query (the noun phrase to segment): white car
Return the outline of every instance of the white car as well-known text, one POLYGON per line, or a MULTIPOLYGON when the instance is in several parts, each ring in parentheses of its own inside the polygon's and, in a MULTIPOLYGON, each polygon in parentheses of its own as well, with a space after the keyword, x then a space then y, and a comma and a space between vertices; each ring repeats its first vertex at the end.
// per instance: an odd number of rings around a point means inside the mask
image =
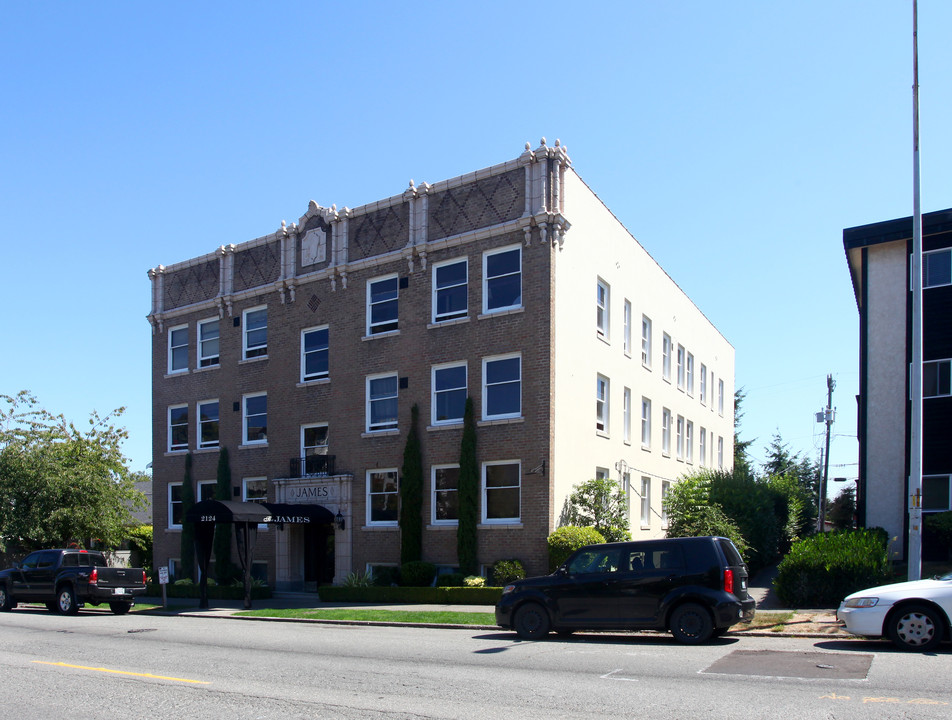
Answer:
POLYGON ((847 631, 853 634, 871 637, 887 636, 899 649, 925 651, 933 649, 944 639, 952 639, 952 572, 930 579, 898 583, 866 589, 847 596, 841 604, 837 612, 837 618, 845 624, 847 631))

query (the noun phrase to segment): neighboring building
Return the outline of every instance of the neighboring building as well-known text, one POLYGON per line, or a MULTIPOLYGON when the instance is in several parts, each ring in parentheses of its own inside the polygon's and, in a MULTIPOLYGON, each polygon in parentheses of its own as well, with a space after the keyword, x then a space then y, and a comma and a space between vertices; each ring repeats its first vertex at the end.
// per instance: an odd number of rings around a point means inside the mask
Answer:
MULTIPOLYGON (((861 526, 885 528, 893 542, 893 556, 907 555, 910 442, 910 384, 912 295, 911 290, 912 217, 908 217, 843 230, 844 244, 860 316, 860 379, 858 405, 859 470, 857 510, 861 526)), ((923 356, 922 507, 924 513, 950 511, 950 478, 952 474, 952 445, 949 441, 949 429, 952 425, 952 393, 950 389, 950 370, 952 354, 952 209, 922 215, 923 281, 923 356)))
POLYGON ((663 535, 662 495, 682 474, 705 467, 730 467, 733 455, 734 349, 575 173, 564 147, 543 144, 508 162, 439 183, 413 185, 401 194, 354 209, 318 206, 314 201, 298 222, 269 235, 170 266, 151 269, 153 346, 153 460, 156 563, 175 569, 180 551, 180 494, 185 455, 192 452, 199 499, 213 495, 220 447, 229 449, 235 499, 295 504, 317 522, 266 527, 258 536, 256 571, 279 589, 306 588, 399 561, 398 483, 412 406, 419 406, 425 479, 423 556, 442 568, 456 567, 456 489, 464 402, 471 395, 476 410, 480 474, 478 560, 485 569, 498 559, 521 559, 530 575, 547 572, 547 536, 557 527, 573 485, 603 474, 629 489, 632 531, 637 538, 663 535))

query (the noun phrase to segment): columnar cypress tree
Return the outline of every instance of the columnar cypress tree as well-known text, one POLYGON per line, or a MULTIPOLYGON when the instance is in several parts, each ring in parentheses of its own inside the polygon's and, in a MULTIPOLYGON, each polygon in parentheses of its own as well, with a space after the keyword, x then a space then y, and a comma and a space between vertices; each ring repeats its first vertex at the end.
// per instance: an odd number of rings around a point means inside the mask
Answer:
POLYGON ((180 558, 182 579, 194 579, 195 573, 195 530, 194 523, 185 521, 186 515, 194 505, 196 500, 192 476, 192 454, 188 453, 185 458, 185 469, 180 498, 181 502, 182 524, 180 558))
POLYGON ((464 424, 461 442, 458 487, 459 513, 457 539, 457 551, 460 571, 467 575, 475 574, 478 570, 477 523, 479 487, 479 472, 476 454, 476 429, 472 397, 467 397, 464 413, 464 424))
POLYGON ((422 546, 423 524, 422 518, 423 502, 423 472, 420 441, 417 429, 419 413, 418 405, 414 404, 411 410, 411 423, 404 451, 400 482, 401 507, 400 512, 401 542, 401 563, 422 560, 422 546))
MULTIPOLYGON (((231 561, 232 525, 228 523, 219 523, 216 527, 214 540, 215 570, 216 580, 220 583, 229 583, 235 575, 231 561)), ((220 451, 217 472, 216 499, 223 501, 231 500, 231 474, 229 458, 227 448, 222 447, 220 451)))

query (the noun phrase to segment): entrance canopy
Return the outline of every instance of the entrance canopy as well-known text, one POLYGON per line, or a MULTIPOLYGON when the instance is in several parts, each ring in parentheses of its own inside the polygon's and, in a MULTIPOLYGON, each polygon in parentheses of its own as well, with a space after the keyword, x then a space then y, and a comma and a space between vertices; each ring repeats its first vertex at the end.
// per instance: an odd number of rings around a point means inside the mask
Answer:
POLYGON ((335 515, 324 506, 312 504, 266 503, 262 505, 271 513, 263 522, 271 524, 285 523, 290 524, 325 524, 334 523, 335 515))
POLYGON ((209 499, 195 504, 186 514, 185 520, 190 522, 203 523, 237 523, 242 522, 265 523, 269 512, 260 503, 215 500, 209 499))

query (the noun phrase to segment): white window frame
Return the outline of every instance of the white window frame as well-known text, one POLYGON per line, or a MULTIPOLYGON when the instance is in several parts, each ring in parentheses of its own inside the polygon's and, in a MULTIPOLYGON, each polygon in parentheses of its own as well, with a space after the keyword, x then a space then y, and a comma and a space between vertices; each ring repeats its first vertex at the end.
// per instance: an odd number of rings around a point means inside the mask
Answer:
POLYGON ((252 477, 242 478, 241 493, 242 491, 242 500, 245 502, 254 502, 260 504, 267 502, 268 488, 267 478, 264 476, 252 477), (259 483, 263 481, 265 490, 263 498, 254 498, 249 495, 249 483, 259 483))
POLYGON ((718 412, 719 416, 723 417, 724 413, 725 395, 725 389, 724 380, 718 380, 718 412))
POLYGON ((522 374, 521 353, 511 353, 509 354, 486 357, 482 359, 482 419, 486 421, 522 418, 522 374), (519 395, 519 406, 516 412, 489 414, 489 395, 492 387, 515 383, 518 383, 519 395), (490 364, 514 359, 518 359, 518 376, 515 381, 511 379, 489 385, 488 380, 488 369, 490 364))
MULTIPOLYGON (((458 500, 458 473, 461 465, 457 464, 440 464, 431 466, 431 524, 441 526, 458 526, 458 511, 457 518, 437 518, 438 497, 441 493, 445 494, 450 493, 456 493, 458 500), (457 470, 457 485, 455 489, 439 489, 437 486, 437 476, 440 471, 453 469, 457 470)), ((459 508, 457 501, 457 512, 459 508)))
POLYGON ((196 447, 200 449, 215 448, 220 447, 220 434, 221 404, 219 399, 207 399, 196 402, 196 421, 197 428, 196 447), (213 442, 204 440, 204 428, 206 423, 214 422, 217 425, 216 438, 213 442), (216 417, 212 420, 204 420, 203 407, 213 404, 217 406, 216 417))
POLYGON ((629 299, 625 299, 623 306, 623 352, 627 357, 631 357, 632 347, 632 305, 629 299))
POLYGON ((929 284, 929 268, 933 261, 939 262, 941 257, 945 255, 945 264, 952 266, 952 248, 944 248, 922 253, 922 287, 923 289, 947 286, 952 283, 952 268, 950 268, 950 282, 937 282, 933 284, 929 284))
POLYGON ((432 265, 431 306, 432 310, 431 319, 434 324, 468 317, 468 258, 462 257, 436 263, 432 265), (439 313, 439 297, 443 294, 461 287, 465 288, 464 301, 464 307, 460 309, 454 309, 448 312, 439 313), (460 264, 464 267, 464 281, 451 283, 442 286, 438 286, 438 271, 443 268, 460 264))
POLYGON ((365 410, 366 424, 366 433, 385 432, 397 430, 399 421, 399 377, 397 371, 368 375, 365 382, 365 410), (396 401, 397 409, 392 419, 374 424, 372 420, 373 415, 372 411, 374 403, 392 400, 396 401), (393 394, 374 398, 371 392, 372 384, 377 380, 394 379, 394 387, 393 394))
POLYGON ((662 493, 661 500, 661 506, 662 510, 661 512, 662 528, 667 529, 669 524, 669 520, 665 501, 671 489, 671 482, 663 479, 661 489, 662 493))
POLYGON ((182 529, 182 522, 174 523, 174 510, 175 506, 181 506, 182 502, 181 497, 181 490, 183 486, 183 482, 174 482, 167 485, 167 523, 168 529, 182 529), (173 489, 178 487, 179 493, 179 500, 173 500, 173 489))
POLYGON ((468 393, 468 363, 464 361, 439 364, 431 367, 431 425, 435 426, 446 425, 462 424, 466 398, 468 393), (440 395, 448 393, 458 393, 461 390, 463 394, 463 403, 458 416, 449 417, 441 419, 437 417, 438 412, 440 395), (462 368, 463 374, 463 380, 462 385, 440 389, 437 388, 437 377, 444 371, 453 370, 462 368))
POLYGON ((701 405, 707 405, 707 369, 705 363, 700 363, 699 384, 699 399, 701 405))
POLYGON ((183 373, 187 373, 189 369, 189 341, 188 324, 168 328, 168 375, 183 373), (184 365, 177 364, 176 359, 177 351, 184 351, 184 365))
POLYGON ((268 324, 267 305, 260 305, 244 310, 242 314, 242 345, 243 351, 242 356, 244 360, 254 360, 266 358, 268 355, 268 347, 267 332, 268 324), (249 316, 252 314, 264 312, 265 321, 263 326, 249 327, 249 316), (250 334, 264 330, 264 342, 258 341, 252 344, 250 338, 250 334))
POLYGON ((672 342, 671 338, 667 333, 663 333, 662 344, 662 378, 666 381, 670 383, 671 379, 671 364, 672 342))
POLYGON ((694 440, 694 423, 690 420, 685 420, 685 437, 684 458, 686 463, 693 464, 694 458, 693 452, 694 440))
POLYGON ((717 445, 717 465, 718 469, 723 469, 724 465, 724 440, 722 436, 719 435, 717 445))
POLYGON ((676 387, 683 392, 685 389, 685 358, 686 352, 683 345, 678 344, 676 352, 676 387))
MULTIPOLYGON (((397 332, 399 328, 399 291, 400 279, 397 273, 388 274, 368 279, 366 286, 366 336, 371 336, 397 332), (373 321, 373 310, 378 307, 393 303, 396 309, 392 318, 388 316, 385 320, 373 321), (374 300, 374 286, 393 282, 393 295, 387 294, 381 299, 374 300)), ((389 292, 389 288, 383 292, 389 292)))
POLYGON ((686 362, 685 389, 688 396, 693 397, 694 395, 694 380, 695 360, 693 354, 687 351, 686 362))
POLYGON ((707 466, 707 438, 706 440, 707 431, 703 426, 699 428, 699 462, 701 466, 707 466))
POLYGON ((267 418, 268 414, 267 405, 267 392, 256 392, 242 395, 242 445, 248 446, 257 445, 267 445, 268 441, 267 436, 267 418), (249 439, 249 426, 249 417, 259 417, 264 414, 265 421, 263 438, 249 439), (265 409, 264 413, 257 412, 253 414, 249 414, 249 401, 264 397, 265 401, 265 409))
POLYGON ((641 438, 642 448, 648 450, 651 445, 651 400, 642 396, 641 403, 641 438))
POLYGON ((198 368, 204 368, 215 367, 220 365, 221 320, 216 317, 197 322, 197 336, 198 368), (205 337, 205 329, 212 326, 216 327, 216 333, 214 337, 205 337), (215 353, 207 351, 207 347, 214 341, 215 353))
POLYGON ((169 453, 187 451, 189 447, 190 419, 189 404, 177 404, 168 406, 167 415, 167 448, 169 453), (173 443, 174 429, 184 427, 184 434, 185 442, 173 443), (173 424, 173 412, 185 410, 184 422, 178 422, 173 424))
POLYGON ((523 308, 522 298, 523 294, 522 281, 522 248, 521 244, 515 244, 483 252, 482 263, 482 314, 489 314, 523 308), (519 292, 516 302, 503 306, 490 307, 489 288, 493 281, 501 278, 518 276, 519 284, 519 292), (488 277, 488 266, 490 257, 514 251, 518 254, 519 262, 518 272, 501 274, 488 277))
POLYGON ((666 408, 662 408, 662 454, 669 457, 670 456, 671 436, 671 428, 672 418, 670 409, 666 408))
POLYGON ((597 278, 596 287, 596 331, 598 336, 606 340, 610 340, 610 285, 601 278, 597 278))
POLYGON ((647 476, 641 476, 640 501, 640 523, 642 529, 649 529, 651 525, 651 479, 647 476))
POLYGON ((677 415, 676 420, 676 458, 679 462, 684 460, 684 443, 685 421, 684 417, 680 415, 677 415))
POLYGON ((623 391, 623 443, 631 445, 632 413, 632 396, 630 388, 624 386, 623 391))
MULTIPOLYGON (((327 456, 329 449, 329 425, 325 422, 301 424, 300 433, 300 448, 301 476, 312 476, 307 471, 306 458, 313 456, 327 456), (306 436, 309 430, 316 429, 323 428, 325 431, 323 444, 308 445, 306 441, 306 436)), ((324 473, 316 473, 320 475, 324 473)))
POLYGON ((399 489, 400 483, 399 472, 397 468, 375 468, 366 471, 366 522, 367 526, 390 527, 397 527, 399 520, 399 489), (373 508, 372 501, 375 496, 385 496, 391 497, 394 504, 394 509, 395 516, 393 520, 372 520, 373 508), (394 486, 392 490, 372 492, 371 476, 376 475, 390 475, 394 476, 394 486))
POLYGON ((326 324, 303 329, 300 336, 300 382, 305 383, 329 378, 329 325, 326 324), (307 360, 309 356, 321 354, 326 356, 327 370, 307 374, 307 360), (309 334, 326 332, 326 341, 323 347, 319 347, 309 350, 306 349, 306 338, 309 334))
POLYGON ((196 493, 195 495, 196 503, 206 499, 215 499, 217 491, 217 480, 204 480, 196 483, 196 493), (211 491, 206 498, 204 492, 204 488, 210 488, 211 491))
POLYGON ((521 522, 521 481, 522 477, 521 466, 521 461, 516 459, 493 461, 482 463, 481 472, 481 491, 482 523, 487 524, 509 524, 521 522), (518 511, 516 516, 492 518, 488 517, 489 507, 489 493, 498 490, 510 490, 514 488, 518 491, 518 511), (516 485, 498 486, 491 489, 487 487, 487 481, 488 467, 511 465, 517 466, 518 480, 516 485))
POLYGON ((610 379, 598 373, 596 380, 596 432, 601 435, 608 436, 610 432, 609 419, 610 421, 610 379))
POLYGON ((642 363, 644 367, 650 370, 652 366, 652 320, 643 314, 642 319, 642 363))

